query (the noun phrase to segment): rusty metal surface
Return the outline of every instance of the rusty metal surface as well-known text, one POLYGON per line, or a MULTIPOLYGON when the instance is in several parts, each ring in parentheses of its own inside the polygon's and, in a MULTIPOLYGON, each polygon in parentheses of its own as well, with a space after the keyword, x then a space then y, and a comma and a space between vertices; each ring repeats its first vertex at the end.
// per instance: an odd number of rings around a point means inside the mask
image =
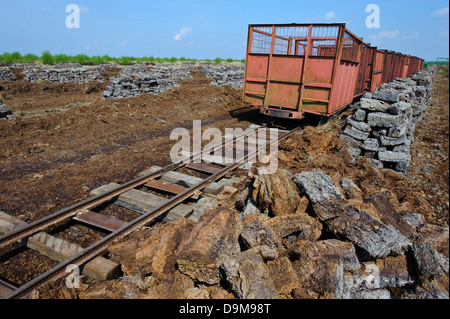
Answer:
POLYGON ((382 83, 387 83, 391 81, 389 80, 391 77, 393 66, 393 52, 391 51, 384 50, 385 54, 384 55, 384 66, 382 79, 382 83))
POLYGON ((375 57, 372 75, 372 81, 370 89, 370 93, 371 92, 375 91, 375 89, 381 86, 382 82, 383 73, 385 60, 384 58, 385 52, 381 50, 375 49, 375 57))
POLYGON ((146 187, 166 192, 172 194, 178 194, 182 193, 187 190, 187 188, 176 184, 172 184, 164 183, 158 180, 151 180, 145 184, 146 187))
POLYGON ((112 232, 120 228, 126 224, 124 221, 114 218, 101 214, 90 211, 84 211, 73 217, 73 219, 82 223, 103 229, 112 232))
POLYGON ((368 44, 363 44, 361 51, 361 56, 355 88, 354 97, 359 96, 370 90, 371 74, 371 70, 373 62, 373 51, 368 44))
POLYGON ((294 24, 290 25, 249 25, 246 69, 243 102, 253 105, 259 106, 262 112, 271 116, 287 118, 302 118, 305 113, 310 113, 328 115, 332 114, 352 101, 357 77, 362 41, 347 29, 344 24, 294 24))
POLYGON ((402 78, 406 78, 408 75, 408 70, 410 62, 411 56, 406 55, 405 57, 402 73, 402 78))
POLYGON ((300 119, 307 113, 331 116, 351 103, 355 97, 359 97, 368 92, 372 92, 383 83, 392 82, 396 77, 404 78, 423 69, 424 60, 393 51, 381 50, 366 43, 346 28, 344 24, 335 23, 333 24, 267 24, 249 25, 243 96, 243 103, 259 107, 261 113, 275 117, 300 119))
POLYGON ((218 168, 202 164, 196 163, 189 163, 185 166, 188 168, 205 173, 209 174, 213 174, 219 171, 220 169, 218 168))
POLYGON ((286 111, 269 108, 261 107, 260 109, 260 113, 265 114, 269 116, 280 118, 294 119, 298 119, 299 120, 303 118, 303 113, 299 112, 286 112, 286 111))

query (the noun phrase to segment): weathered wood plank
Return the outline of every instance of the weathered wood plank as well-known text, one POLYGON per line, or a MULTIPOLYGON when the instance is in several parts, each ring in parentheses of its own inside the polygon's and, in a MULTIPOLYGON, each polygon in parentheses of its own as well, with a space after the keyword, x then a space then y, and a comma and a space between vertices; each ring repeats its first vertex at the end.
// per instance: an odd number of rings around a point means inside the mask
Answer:
POLYGON ((213 174, 219 171, 220 169, 206 165, 197 163, 188 163, 186 166, 186 167, 191 169, 209 174, 213 174))
POLYGON ((106 230, 112 232, 122 227, 127 224, 126 222, 118 219, 114 218, 101 214, 90 211, 84 211, 74 216, 73 219, 82 223, 86 224, 106 230))
MULTIPOLYGON (((140 213, 144 213, 153 209, 165 203, 168 199, 159 196, 134 189, 132 189, 118 196, 116 203, 118 204, 134 210, 140 213)), ((183 204, 180 204, 170 210, 169 210, 167 214, 163 216, 165 220, 171 221, 180 219, 190 215, 193 210, 193 208, 183 204)), ((118 184, 113 183, 105 185, 90 192, 93 195, 98 195, 111 190, 119 186, 118 184)))
MULTIPOLYGON (((161 180, 167 183, 171 184, 175 184, 184 187, 189 188, 198 184, 203 181, 203 179, 176 172, 168 172, 161 177, 161 180), (185 177, 189 182, 184 181, 185 177), (175 174, 169 174, 171 173, 177 173, 175 174)), ((215 182, 210 185, 204 189, 203 188, 203 193, 215 195, 221 192, 224 187, 215 182)), ((161 168, 161 167, 154 165, 139 173, 138 175, 139 177, 144 176, 148 174, 161 168)), ((224 178, 229 178, 229 175, 233 175, 231 171, 230 173, 225 175, 224 178)), ((224 164, 214 163, 219 165, 226 166, 230 164, 224 164)), ((198 198, 195 194, 192 198, 198 198)), ((218 160, 218 158, 215 159, 218 160)))
MULTIPOLYGON (((176 195, 180 194, 186 191, 188 189, 187 188, 176 184, 168 183, 163 183, 162 181, 158 180, 150 180, 144 185, 147 187, 154 190, 161 191, 176 195)), ((193 199, 197 199, 201 196, 201 192, 196 192, 190 197, 193 199)))
POLYGON ((0 281, 0 298, 1 298, 9 294, 15 290, 16 288, 8 283, 1 280, 0 281))
MULTIPOLYGON (((221 170, 221 169, 214 167, 202 164, 196 163, 189 163, 186 165, 186 169, 187 168, 202 172, 209 174, 214 174, 221 170)), ((229 172, 223 177, 228 178, 230 178, 233 174, 233 172, 229 172)))
POLYGON ((176 184, 164 183, 158 180, 151 180, 145 184, 145 186, 151 188, 167 192, 171 194, 175 194, 176 195, 181 193, 187 190, 187 188, 176 184))
MULTIPOLYGON (((21 239, 20 243, 56 261, 61 262, 80 252, 85 249, 77 245, 55 237, 43 232, 39 232, 31 236, 21 239)), ((100 281, 114 279, 118 277, 120 273, 120 265, 112 261, 102 257, 96 257, 82 267, 82 273, 90 277, 100 281)), ((27 224, 18 219, 0 211, 0 232, 7 233, 21 227, 27 224)))
MULTIPOLYGON (((202 161, 208 164, 212 163, 215 164, 223 166, 227 166, 234 162, 234 160, 233 159, 229 159, 221 156, 209 155, 203 155, 202 157, 202 161)), ((188 152, 181 152, 181 155, 188 157, 191 156, 192 153, 188 152)))
MULTIPOLYGON (((225 167, 233 163, 234 163, 234 159, 225 158, 225 157, 209 155, 206 155, 202 157, 203 161, 208 164, 212 163, 215 164, 225 167)), ((247 162, 238 167, 238 169, 243 169, 248 170, 252 168, 252 164, 247 162)), ((187 152, 181 152, 183 156, 184 155, 190 156, 191 153, 187 152)))
MULTIPOLYGON (((173 171, 170 171, 162 175, 161 179, 165 181, 184 186, 189 188, 197 185, 203 182, 204 180, 200 178, 188 175, 173 171)), ((216 182, 213 182, 203 189, 203 192, 207 194, 217 195, 219 193, 223 190, 223 185, 216 182)))
MULTIPOLYGON (((188 188, 195 186, 203 182, 203 179, 173 171, 171 171, 166 173, 161 176, 161 180, 166 182, 176 184, 188 188)), ((224 185, 220 183, 215 182, 210 184, 210 185, 203 189, 203 193, 209 194, 216 195, 222 191, 224 185)), ((160 168, 157 166, 153 166, 148 169, 138 174, 140 176, 144 176, 150 172, 160 168)))

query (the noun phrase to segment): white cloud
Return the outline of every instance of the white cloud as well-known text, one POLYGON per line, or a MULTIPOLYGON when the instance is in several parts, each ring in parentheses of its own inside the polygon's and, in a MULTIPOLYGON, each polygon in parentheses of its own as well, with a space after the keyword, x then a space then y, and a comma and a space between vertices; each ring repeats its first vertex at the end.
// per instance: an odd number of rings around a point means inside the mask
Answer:
POLYGON ((444 16, 449 14, 449 8, 448 6, 445 8, 439 9, 435 11, 430 15, 434 16, 438 16, 436 17, 444 16))
POLYGON ((416 33, 408 35, 409 36, 404 36, 403 39, 418 39, 420 38, 420 34, 421 33, 417 32, 416 33))
POLYGON ((336 13, 333 11, 328 12, 325 16, 325 20, 330 20, 335 18, 336 17, 336 13))
POLYGON ((399 36, 400 34, 401 33, 397 30, 393 31, 383 31, 376 35, 370 35, 369 38, 377 41, 385 39, 393 39, 399 36))
POLYGON ((321 21, 326 20, 324 21, 329 21, 337 17, 336 13, 333 11, 331 11, 327 13, 323 16, 317 15, 312 18, 312 20, 321 21))
POLYGON ((190 27, 183 27, 175 36, 173 40, 176 41, 178 41, 187 36, 192 30, 192 28, 190 27))
POLYGON ((127 41, 125 39, 124 41, 117 43, 117 46, 121 47, 125 47, 127 45, 127 41))

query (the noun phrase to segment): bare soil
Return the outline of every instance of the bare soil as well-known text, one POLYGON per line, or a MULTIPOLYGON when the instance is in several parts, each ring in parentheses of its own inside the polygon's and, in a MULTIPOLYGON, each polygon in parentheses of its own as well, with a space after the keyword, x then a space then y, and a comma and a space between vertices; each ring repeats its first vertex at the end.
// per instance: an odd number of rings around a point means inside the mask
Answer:
MULTIPOLYGON (((137 173, 153 165, 168 165, 170 147, 176 142, 169 139, 170 131, 176 127, 192 128, 192 120, 202 119, 205 127, 212 125, 220 129, 227 127, 246 127, 250 124, 266 120, 254 109, 241 109, 242 90, 212 86, 200 71, 193 73, 193 79, 181 81, 182 86, 156 96, 145 94, 134 98, 115 100, 104 100, 99 97, 108 82, 77 85, 69 84, 29 83, 22 80, 2 83, 0 89, 4 101, 19 119, 0 122, 0 210, 27 222, 34 221, 88 197, 90 190, 111 182, 122 183, 135 178, 137 173)), ((295 173, 305 170, 320 169, 337 181, 344 176, 351 179, 362 189, 365 198, 383 189, 390 191, 397 201, 397 207, 401 213, 422 213, 429 223, 448 227, 449 197, 449 88, 449 77, 438 73, 435 80, 430 106, 425 119, 417 128, 412 162, 406 178, 390 170, 378 170, 364 161, 353 163, 348 153, 342 150, 343 142, 337 136, 338 122, 335 130, 322 131, 307 126, 304 135, 296 135, 280 145, 279 165, 295 173)), ((17 244, 0 250, 0 278, 21 286, 57 263, 17 244)), ((51 231, 53 235, 75 241, 82 246, 90 245, 105 234, 77 224, 62 226, 51 231)), ((56 294, 51 285, 40 297, 57 298, 69 298, 74 296, 56 294)), ((134 217, 117 208, 110 208, 109 213, 126 220, 134 217)), ((113 76, 118 70, 110 70, 108 76, 113 76)))
MULTIPOLYGON (((193 120, 202 119, 202 127, 214 126, 220 129, 227 127, 247 127, 260 117, 258 111, 254 109, 240 111, 242 90, 213 86, 201 71, 192 73, 193 79, 183 80, 180 87, 157 95, 144 94, 133 98, 113 100, 104 100, 100 96, 108 82, 106 77, 117 75, 118 69, 111 69, 105 77, 105 83, 72 84, 32 83, 21 80, 14 82, 2 82, 0 90, 3 100, 18 117, 16 120, 0 120, 0 210, 29 223, 87 198, 91 190, 112 182, 123 183, 135 178, 138 173, 153 165, 164 166, 170 164, 169 150, 177 141, 170 141, 170 132, 177 127, 192 129, 193 120)), ((11 246, 0 250, 0 277, 17 285, 22 285, 55 264, 51 260, 25 248, 11 251, 11 246), (35 267, 26 267, 31 261, 35 267)), ((52 235, 69 240, 85 247, 100 239, 103 234, 78 224, 70 224, 51 230, 52 235)), ((108 208, 110 214, 125 220, 130 220, 138 216, 117 208, 108 208)))
POLYGON ((426 115, 422 122, 417 126, 415 134, 415 140, 412 151, 412 161, 408 170, 408 175, 403 185, 398 185, 397 190, 401 198, 415 198, 418 205, 423 208, 428 222, 443 226, 448 226, 449 222, 449 104, 449 66, 438 69, 433 88, 431 99, 426 115), (401 190, 402 186, 405 190, 401 190))

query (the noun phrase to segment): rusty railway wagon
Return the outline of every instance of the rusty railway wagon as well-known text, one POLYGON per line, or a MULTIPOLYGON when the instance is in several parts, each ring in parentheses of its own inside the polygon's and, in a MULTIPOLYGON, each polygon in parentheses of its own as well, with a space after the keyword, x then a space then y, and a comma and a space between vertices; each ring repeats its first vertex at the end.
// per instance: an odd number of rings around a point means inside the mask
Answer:
POLYGON ((274 117, 300 119, 306 114, 314 114, 324 116, 330 116, 345 108, 357 98, 380 87, 382 83, 390 82, 398 77, 405 78, 423 69, 424 60, 393 51, 381 50, 368 44, 347 29, 345 24, 278 24, 276 25, 249 25, 245 73, 243 102, 248 105, 258 106, 261 113, 274 117))

